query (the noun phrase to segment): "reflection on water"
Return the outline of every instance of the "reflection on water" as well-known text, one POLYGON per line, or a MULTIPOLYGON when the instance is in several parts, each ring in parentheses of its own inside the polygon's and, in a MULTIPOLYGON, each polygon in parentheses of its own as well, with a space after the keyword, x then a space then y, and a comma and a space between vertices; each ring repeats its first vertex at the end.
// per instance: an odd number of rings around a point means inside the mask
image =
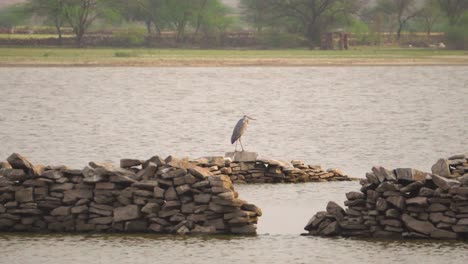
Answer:
POLYGON ((37 163, 65 164, 80 168, 90 160, 118 162, 121 157, 148 158, 155 154, 197 157, 208 155, 220 155, 233 148, 229 141, 233 126, 242 115, 249 114, 255 118, 243 139, 246 149, 257 152, 263 156, 281 159, 301 159, 310 164, 321 164, 325 167, 337 167, 353 176, 361 177, 373 165, 412 167, 428 170, 438 158, 465 151, 468 143, 466 120, 468 113, 468 67, 324 67, 274 68, 249 67, 245 68, 0 68, 2 98, 0 102, 0 160, 13 152, 20 152, 37 163))
POLYGON ((307 221, 316 211, 323 210, 328 200, 343 201, 345 192, 359 189, 356 182, 339 183, 258 185, 237 186, 240 196, 260 206, 264 213, 259 222, 259 235, 246 237, 234 236, 188 237, 141 234, 48 234, 0 234, 0 263, 90 263, 112 264, 117 263, 299 263, 403 263, 465 263, 468 243, 456 241, 405 241, 304 237, 299 235, 307 221))
POLYGON ((468 243, 458 242, 418 241, 384 241, 332 238, 303 237, 292 235, 259 235, 255 237, 186 237, 141 235, 58 235, 5 234, 0 237, 0 263, 87 263, 242 263, 404 263, 465 263, 468 243))
MULTIPOLYGON (((466 124, 468 113, 468 67, 330 67, 276 68, 249 67, 245 68, 0 68, 0 160, 13 152, 22 153, 34 163, 65 164, 80 168, 91 160, 116 162, 121 158, 147 158, 155 154, 197 157, 208 155, 219 155, 232 148, 229 141, 233 126, 242 115, 248 114, 257 119, 250 126, 243 140, 247 149, 257 151, 263 156, 281 159, 290 158, 301 159, 310 164, 321 164, 325 167, 338 167, 353 176, 362 176, 374 163, 389 167, 414 167, 426 170, 440 157, 467 151, 468 131, 466 124)), ((143 235, 63 235, 0 234, 0 263, 221 263, 465 263, 468 243, 431 241, 380 241, 337 238, 333 239, 299 236, 310 217, 324 208, 329 200, 344 202, 344 193, 359 188, 358 182, 235 186, 242 198, 259 206, 265 214, 259 219, 258 237, 186 237, 143 235)))

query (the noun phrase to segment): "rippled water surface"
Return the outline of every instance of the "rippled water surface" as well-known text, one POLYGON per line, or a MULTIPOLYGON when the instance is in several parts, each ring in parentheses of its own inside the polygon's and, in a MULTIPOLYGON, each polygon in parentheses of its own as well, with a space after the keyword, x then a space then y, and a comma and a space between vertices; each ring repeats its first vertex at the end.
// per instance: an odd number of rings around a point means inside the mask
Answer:
MULTIPOLYGON (((118 162, 121 157, 148 158, 155 154, 197 157, 222 154, 232 148, 229 141, 234 124, 244 113, 255 117, 243 140, 247 150, 257 151, 261 156, 280 159, 302 159, 307 163, 339 168, 353 176, 362 177, 371 166, 377 164, 389 167, 413 167, 428 171, 437 158, 468 151, 468 67, 330 67, 270 68, 250 67, 246 68, 0 68, 0 159, 5 159, 11 152, 20 152, 34 163, 63 164, 81 168, 90 160, 118 162)), ((265 263, 462 263, 467 261, 468 244, 460 242, 416 241, 374 241, 350 239, 329 239, 299 236, 303 227, 314 213, 325 208, 327 200, 343 202, 345 192, 359 189, 358 182, 338 183, 236 186, 242 198, 258 205, 264 213, 259 222, 258 237, 186 237, 134 235, 56 235, 0 234, 0 263, 265 263)))

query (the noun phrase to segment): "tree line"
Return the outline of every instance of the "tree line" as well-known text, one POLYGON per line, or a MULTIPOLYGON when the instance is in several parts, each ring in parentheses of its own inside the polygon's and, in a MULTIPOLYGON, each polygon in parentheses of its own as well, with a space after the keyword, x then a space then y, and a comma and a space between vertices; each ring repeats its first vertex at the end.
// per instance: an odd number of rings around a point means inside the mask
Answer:
MULTIPOLYGON (((240 11, 236 15, 219 0, 29 0, 23 5, 15 8, 40 18, 46 23, 54 26, 60 40, 62 36, 62 28, 67 27, 72 29, 77 45, 82 47, 83 37, 96 22, 102 23, 137 22, 145 26, 148 35, 159 36, 165 31, 174 31, 176 42, 183 42, 190 38, 205 37, 215 34, 222 34, 233 28, 250 28, 258 33, 267 32, 282 32, 302 36, 312 48, 320 45, 322 35, 326 32, 344 30, 354 25, 370 31, 385 32, 394 31, 398 42, 402 33, 411 23, 416 24, 429 35, 437 23, 445 20, 448 30, 462 32, 462 38, 468 37, 463 32, 468 25, 468 0, 379 0, 371 5, 368 0, 240 0, 240 11)), ((3 20, 16 20, 20 15, 6 16, 3 11, 3 20)))

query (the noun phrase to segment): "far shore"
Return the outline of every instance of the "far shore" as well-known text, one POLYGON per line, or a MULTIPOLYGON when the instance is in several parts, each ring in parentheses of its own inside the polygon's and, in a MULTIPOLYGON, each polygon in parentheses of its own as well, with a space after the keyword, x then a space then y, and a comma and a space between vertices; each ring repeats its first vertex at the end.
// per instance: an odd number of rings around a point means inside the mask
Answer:
POLYGON ((376 48, 365 47, 344 51, 329 51, 300 49, 296 50, 207 50, 185 49, 126 49, 110 48, 88 49, 54 48, 10 48, 0 47, 0 67, 132 67, 227 67, 250 66, 281 67, 334 66, 453 66, 468 66, 468 51, 428 49, 376 48))

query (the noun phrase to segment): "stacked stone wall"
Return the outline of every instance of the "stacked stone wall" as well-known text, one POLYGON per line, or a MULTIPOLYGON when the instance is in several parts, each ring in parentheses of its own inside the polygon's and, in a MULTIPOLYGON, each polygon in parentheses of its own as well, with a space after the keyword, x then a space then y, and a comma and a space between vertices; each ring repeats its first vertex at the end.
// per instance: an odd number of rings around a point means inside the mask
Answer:
POLYGON ((407 168, 401 168, 389 171, 382 167, 373 167, 372 172, 366 173, 366 180, 361 181, 362 187, 360 192, 354 192, 346 193, 345 210, 335 202, 329 202, 325 211, 319 212, 309 221, 305 228, 310 235, 329 236, 354 236, 377 237, 409 238, 457 239, 468 240, 468 155, 457 155, 447 159, 440 159, 432 168, 432 173, 427 173, 407 168), (434 173, 445 174, 443 176, 434 173))
POLYGON ((19 154, 12 154, 6 161, 0 164, 0 231, 56 232, 130 232, 194 234, 255 234, 258 217, 262 215, 260 208, 239 198, 229 177, 222 174, 214 175, 210 171, 183 160, 170 156, 163 160, 156 155, 148 160, 122 159, 119 169, 109 164, 91 162, 83 170, 76 170, 63 166, 51 166, 33 165, 19 154))
POLYGON ((208 169, 212 173, 216 175, 222 174, 229 176, 232 182, 236 184, 247 183, 292 183, 315 182, 340 181, 349 181, 352 179, 337 169, 330 169, 326 170, 322 169, 320 165, 307 165, 303 162, 299 160, 294 160, 287 162, 275 160, 259 159, 255 159, 251 161, 233 161, 229 158, 219 157, 208 157, 190 161, 194 164, 208 169))

